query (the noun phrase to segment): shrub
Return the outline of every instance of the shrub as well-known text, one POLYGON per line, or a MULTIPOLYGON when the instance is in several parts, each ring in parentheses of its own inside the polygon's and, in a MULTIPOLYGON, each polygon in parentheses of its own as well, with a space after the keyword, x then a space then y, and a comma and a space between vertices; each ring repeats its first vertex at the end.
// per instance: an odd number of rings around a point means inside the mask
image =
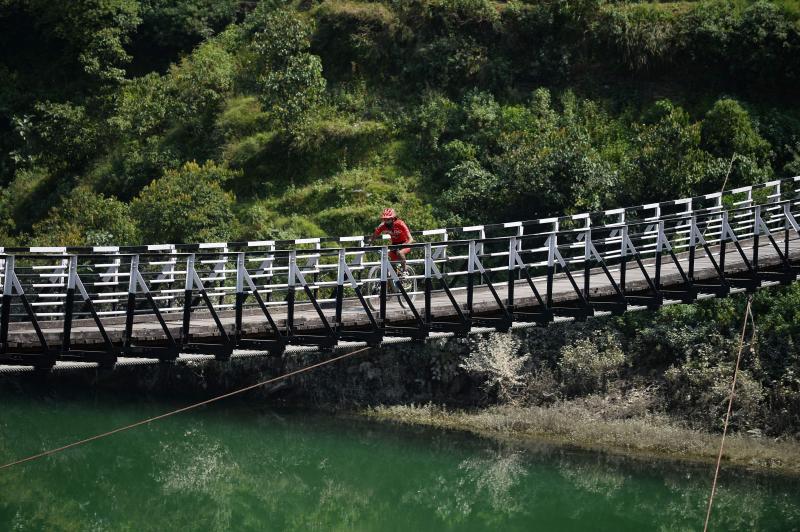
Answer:
POLYGON ((548 367, 542 367, 531 374, 527 381, 525 392, 525 398, 527 403, 535 405, 549 404, 560 398, 561 387, 558 379, 555 373, 548 367))
POLYGON ((428 121, 418 120, 428 128, 420 136, 426 148, 436 154, 435 165, 431 172, 444 186, 443 203, 454 211, 452 220, 499 221, 555 214, 571 209, 591 210, 614 201, 619 174, 612 166, 612 157, 600 151, 608 141, 616 142, 618 123, 591 102, 578 100, 572 93, 566 93, 560 98, 561 112, 552 107, 549 90, 541 89, 534 93, 528 105, 501 105, 489 93, 469 91, 459 107, 446 99, 432 99, 419 114, 428 121))
POLYGON ((473 137, 484 145, 488 145, 495 140, 500 131, 503 109, 491 93, 483 91, 470 91, 463 97, 461 108, 463 115, 461 128, 469 137, 473 137))
POLYGON ((726 98, 718 100, 706 115, 702 123, 701 136, 703 148, 716 156, 730 159, 734 153, 763 161, 768 153, 769 145, 758 133, 748 113, 736 100, 726 98))
POLYGON ((731 63, 729 53, 730 47, 734 38, 734 33, 740 18, 730 2, 700 2, 692 9, 679 18, 678 23, 684 48, 682 53, 687 61, 699 68, 706 67, 711 67, 714 73, 730 72, 731 63))
POLYGON ((427 93, 424 98, 423 102, 416 110, 409 126, 410 131, 416 135, 421 147, 420 152, 424 153, 430 150, 437 150, 445 135, 454 124, 459 108, 457 104, 440 93, 427 93))
POLYGON ((568 395, 578 395, 594 393, 600 391, 606 391, 609 379, 618 374, 625 361, 624 355, 615 338, 609 335, 605 336, 596 335, 592 338, 582 338, 560 349, 560 358, 558 365, 562 378, 562 385, 568 395))
POLYGON ((150 182, 154 176, 161 175, 166 171, 177 169, 181 164, 181 158, 176 147, 164 143, 164 139, 159 134, 138 139, 120 143, 110 155, 106 161, 102 161, 89 175, 89 181, 101 192, 128 201, 136 195, 144 185, 150 182))
POLYGON ((234 58, 221 43, 211 39, 199 47, 177 65, 171 68, 168 77, 168 84, 172 100, 176 106, 176 117, 184 127, 204 129, 213 123, 213 119, 220 110, 225 99, 232 89, 234 80, 234 58))
POLYGON ((413 37, 406 38, 408 43, 402 52, 402 78, 405 83, 427 88, 432 87, 452 93, 461 93, 465 87, 479 86, 483 87, 502 86, 501 79, 507 82, 510 68, 508 59, 499 54, 492 54, 501 32, 500 16, 496 7, 487 0, 440 0, 426 1, 417 0, 410 2, 394 4, 402 19, 414 29, 413 37))
POLYGON ((757 116, 759 133, 769 144, 774 156, 772 165, 777 175, 784 177, 800 175, 800 113, 773 108, 760 111, 757 116))
POLYGON ((496 172, 507 177, 510 188, 517 192, 515 207, 507 216, 517 219, 566 212, 573 209, 593 210, 606 203, 601 201, 617 181, 616 174, 594 149, 590 138, 585 132, 576 132, 574 138, 565 137, 563 130, 555 130, 526 142, 520 142, 516 147, 509 143, 509 151, 497 158, 496 172))
POLYGON ((670 62, 677 47, 675 41, 677 33, 674 16, 656 5, 642 4, 629 6, 612 7, 598 25, 605 34, 605 38, 610 48, 609 53, 612 57, 620 57, 623 63, 629 70, 640 71, 660 66, 670 62))
POLYGON ((501 12, 504 30, 501 48, 509 59, 512 71, 518 81, 552 84, 562 82, 574 72, 586 67, 592 59, 592 52, 598 47, 593 32, 601 12, 602 0, 581 0, 526 3, 510 2, 501 12))
POLYGON ((313 51, 321 56, 327 77, 340 79, 361 75, 368 77, 385 78, 398 70, 397 61, 402 59, 400 51, 405 42, 404 34, 410 31, 400 23, 395 12, 389 7, 380 3, 365 3, 348 1, 324 2, 315 13, 317 22, 313 40, 313 51))
MULTIPOLYGON (((441 147, 440 154, 443 166, 452 170, 457 166, 469 162, 477 162, 479 149, 477 145, 457 139, 446 143, 441 147)), ((447 176, 446 182, 450 184, 451 176, 447 176)))
POLYGON ((487 213, 500 212, 504 209, 507 198, 507 189, 502 181, 475 161, 466 161, 451 168, 446 175, 446 180, 451 186, 443 191, 442 198, 443 204, 455 215, 451 222, 455 224, 464 224, 481 223, 485 218, 487 213))
POLYGON ((132 212, 139 225, 144 240, 149 243, 175 243, 229 240, 236 231, 233 212, 234 196, 221 188, 223 184, 237 174, 211 162, 201 166, 196 163, 186 163, 180 170, 166 172, 164 176, 155 180, 143 189, 131 204, 132 212))
POLYGON ((319 57, 309 54, 302 54, 288 59, 284 69, 270 71, 259 78, 261 101, 272 114, 276 118, 286 127, 302 120, 308 111, 320 103, 325 87, 325 80, 322 76, 322 67, 319 57))
MULTIPOLYGON (((735 354, 725 353, 730 356, 729 361, 721 362, 719 354, 710 349, 703 349, 699 356, 693 357, 681 364, 672 367, 665 372, 666 394, 670 410, 705 429, 721 430, 727 409, 734 364, 730 360, 735 354)), ((763 426, 765 393, 761 384, 745 369, 740 369, 735 393, 733 414, 731 420, 731 429, 745 429, 763 426)))
POLYGON ((647 201, 667 197, 677 198, 690 195, 702 184, 709 181, 721 184, 727 165, 727 161, 718 162, 709 154, 700 148, 700 125, 691 123, 688 112, 666 100, 660 100, 651 108, 644 123, 635 126, 636 135, 633 141, 633 157, 631 171, 627 178, 629 190, 634 192, 633 201, 647 201))
POLYGON ((417 49, 413 69, 409 67, 407 75, 412 79, 425 80, 424 86, 438 88, 443 87, 455 90, 460 87, 475 85, 485 86, 490 78, 490 57, 488 48, 471 37, 457 36, 436 39, 421 46, 417 49))
POLYGON ((46 101, 35 105, 35 112, 24 124, 24 129, 19 132, 26 141, 24 151, 31 154, 38 153, 40 158, 55 170, 63 168, 72 169, 80 168, 95 155, 99 147, 101 133, 97 123, 88 114, 84 106, 67 103, 57 103, 46 101))
POLYGON ((786 88, 800 79, 800 29, 780 7, 774 3, 763 0, 758 0, 747 7, 742 14, 742 18, 732 41, 731 54, 736 58, 739 74, 743 79, 752 80, 758 85, 771 87, 786 88))
POLYGON ((174 111, 174 98, 168 92, 169 88, 166 78, 153 73, 141 77, 126 81, 123 85, 116 103, 115 114, 108 120, 118 135, 129 137, 131 136, 142 137, 162 133, 166 125, 166 120, 174 111))
POLYGON ((484 380, 482 386, 487 393, 496 393, 498 398, 502 401, 511 401, 517 399, 524 388, 526 377, 523 371, 524 366, 530 356, 526 354, 520 354, 521 342, 517 337, 507 334, 494 334, 483 340, 473 342, 473 349, 459 366, 467 372, 484 380))
POLYGON ((138 242, 138 230, 127 205, 113 198, 108 198, 84 186, 79 186, 72 190, 69 195, 65 196, 57 207, 52 207, 46 218, 33 225, 34 241, 40 245, 76 246, 85 245, 130 245, 138 242))

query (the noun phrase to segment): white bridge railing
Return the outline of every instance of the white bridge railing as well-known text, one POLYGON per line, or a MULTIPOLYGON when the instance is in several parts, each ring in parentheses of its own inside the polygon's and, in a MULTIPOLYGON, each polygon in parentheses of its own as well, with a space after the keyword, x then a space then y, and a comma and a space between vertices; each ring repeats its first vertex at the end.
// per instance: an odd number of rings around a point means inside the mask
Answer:
POLYGON ((84 248, 11 248, 0 252, 0 280, 4 289, 0 314, 0 362, 48 367, 58 360, 82 360, 113 364, 118 355, 173 359, 181 352, 213 353, 223 360, 237 347, 262 348, 279 354, 289 342, 331 347, 340 340, 359 339, 375 344, 388 334, 423 338, 432 331, 451 331, 461 334, 478 325, 506 329, 516 320, 547 322, 560 315, 582 318, 600 309, 620 313, 631 305, 657 308, 666 299, 692 300, 702 291, 725 296, 733 286, 752 290, 765 281, 793 282, 798 274, 792 261, 793 242, 799 238, 797 177, 698 197, 599 212, 519 222, 419 231, 411 248, 409 275, 400 276, 388 259, 392 246, 364 246, 364 236, 269 241, 84 248))

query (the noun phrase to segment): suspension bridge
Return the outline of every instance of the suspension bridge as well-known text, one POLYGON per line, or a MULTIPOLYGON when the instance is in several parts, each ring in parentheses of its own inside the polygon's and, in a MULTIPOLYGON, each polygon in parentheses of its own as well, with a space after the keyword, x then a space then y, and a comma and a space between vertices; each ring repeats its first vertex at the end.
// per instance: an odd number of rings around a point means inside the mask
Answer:
POLYGON ((291 351, 378 345, 537 325, 694 301, 796 281, 800 268, 800 176, 696 197, 574 215, 497 224, 415 231, 413 246, 365 245, 365 236, 125 247, 60 248, 56 247, 0 248, 0 280, 3 290, 0 312, 0 372, 43 370, 62 367, 112 367, 116 365, 260 355, 282 356, 291 351), (408 276, 399 276, 388 255, 395 247, 411 247, 408 276))

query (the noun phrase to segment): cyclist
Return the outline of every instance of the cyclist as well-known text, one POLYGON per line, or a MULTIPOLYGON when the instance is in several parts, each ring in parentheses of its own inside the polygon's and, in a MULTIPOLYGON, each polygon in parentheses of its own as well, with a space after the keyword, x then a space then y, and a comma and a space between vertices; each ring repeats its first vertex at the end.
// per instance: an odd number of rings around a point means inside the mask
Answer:
MULTIPOLYGON (((407 244, 412 244, 414 240, 407 225, 398 217, 396 211, 392 208, 387 208, 383 210, 381 218, 382 222, 374 231, 372 236, 369 241, 370 244, 383 233, 389 233, 392 245, 407 244)), ((403 248, 396 250, 389 251, 389 259, 396 262, 399 261, 401 265, 400 275, 404 277, 407 273, 406 262, 406 255, 410 252, 410 248, 403 248)))

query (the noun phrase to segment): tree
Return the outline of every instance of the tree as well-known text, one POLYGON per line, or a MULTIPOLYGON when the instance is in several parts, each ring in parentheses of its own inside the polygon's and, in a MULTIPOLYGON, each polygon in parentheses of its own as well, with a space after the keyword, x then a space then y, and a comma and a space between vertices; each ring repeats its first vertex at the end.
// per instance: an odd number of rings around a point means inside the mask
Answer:
POLYGON ((67 2, 52 2, 45 0, 13 0, 3 10, 8 19, 0 15, 0 24, 7 22, 5 29, 0 25, 0 34, 5 33, 5 38, 0 38, 0 44, 16 45, 21 54, 14 58, 14 63, 27 66, 25 74, 33 74, 31 81, 38 91, 50 92, 52 88, 49 84, 56 83, 63 91, 65 82, 68 88, 89 82, 95 89, 109 82, 118 82, 124 78, 124 68, 130 59, 124 46, 140 21, 138 1, 132 0, 75 0, 67 2), (34 49, 24 49, 29 42, 34 49), (29 60, 33 62, 34 68, 30 67, 29 60), (46 67, 41 63, 45 57, 46 67))
POLYGON ((96 193, 86 186, 78 186, 65 196, 58 207, 52 207, 46 218, 33 226, 34 241, 43 245, 130 245, 138 242, 138 230, 127 205, 113 198, 109 198, 96 193))
POLYGON ((455 216, 454 223, 459 224, 479 223, 486 221, 487 217, 494 218, 507 207, 508 191, 502 181, 475 161, 465 161, 453 167, 446 176, 450 186, 442 194, 443 203, 455 216))
POLYGON ((325 80, 322 76, 322 68, 319 56, 304 53, 299 55, 288 58, 284 68, 271 71, 263 75, 259 79, 261 101, 272 114, 284 127, 291 128, 301 123, 309 111, 320 103, 326 84, 325 80))
POLYGON ((735 58, 740 77, 761 87, 772 87, 785 90, 788 94, 794 94, 797 82, 800 78, 800 28, 795 20, 788 16, 779 3, 759 0, 749 5, 744 11, 739 25, 732 40, 731 53, 735 58))
POLYGON ((632 194, 628 201, 650 201, 669 197, 673 198, 682 197, 693 194, 706 182, 721 183, 723 178, 727 161, 718 161, 700 148, 700 125, 691 123, 687 112, 667 100, 659 100, 651 109, 644 123, 634 125, 635 136, 632 145, 632 163, 628 170, 627 183, 628 189, 632 194))
POLYGON ((211 162, 201 166, 194 162, 185 164, 181 169, 174 171, 167 171, 163 177, 155 180, 143 189, 131 204, 131 210, 140 228, 143 240, 149 243, 161 242, 170 243, 198 242, 230 239, 235 232, 235 220, 233 212, 234 196, 222 189, 222 185, 236 174, 211 162))
POLYGON ((718 157, 729 159, 735 154, 748 157, 758 161, 764 162, 769 152, 769 144, 758 133, 747 111, 734 99, 725 98, 717 101, 704 117, 701 130, 701 139, 703 148, 718 157))
POLYGON ((232 92, 235 72, 233 56, 229 53, 221 39, 213 39, 204 43, 177 65, 173 66, 165 80, 173 124, 181 128, 184 134, 183 142, 185 151, 193 157, 211 156, 215 139, 211 138, 214 122, 222 109, 224 101, 232 92))
POLYGON ((253 83, 259 94, 260 100, 265 111, 269 112, 281 127, 291 129, 302 122, 309 111, 319 104, 326 86, 325 79, 322 75, 322 65, 319 57, 306 52, 310 46, 311 27, 295 14, 285 9, 271 12, 265 15, 252 37, 248 48, 252 57, 244 80, 253 83))
POLYGON ((44 163, 53 170, 67 169, 72 170, 82 169, 96 154, 99 147, 100 128, 97 123, 88 116, 85 107, 68 103, 55 103, 47 101, 35 104, 34 113, 19 123, 18 134, 26 141, 19 153, 44 163))
POLYGON ((598 124, 609 123, 611 119, 590 102, 578 100, 570 91, 560 97, 561 112, 550 107, 548 91, 536 91, 528 107, 506 112, 503 122, 507 124, 498 135, 499 154, 489 157, 491 170, 505 181, 505 188, 514 192, 506 206, 506 219, 530 218, 567 212, 573 209, 594 210, 613 199, 614 186, 618 181, 618 173, 600 151, 606 134, 598 124))
POLYGON ((114 114, 107 119, 110 134, 116 137, 108 160, 95 179, 105 192, 126 200, 131 199, 153 176, 178 167, 182 161, 216 157, 220 140, 215 122, 233 88, 235 64, 232 54, 228 51, 222 35, 206 42, 163 75, 153 73, 126 81, 115 95, 114 114))

